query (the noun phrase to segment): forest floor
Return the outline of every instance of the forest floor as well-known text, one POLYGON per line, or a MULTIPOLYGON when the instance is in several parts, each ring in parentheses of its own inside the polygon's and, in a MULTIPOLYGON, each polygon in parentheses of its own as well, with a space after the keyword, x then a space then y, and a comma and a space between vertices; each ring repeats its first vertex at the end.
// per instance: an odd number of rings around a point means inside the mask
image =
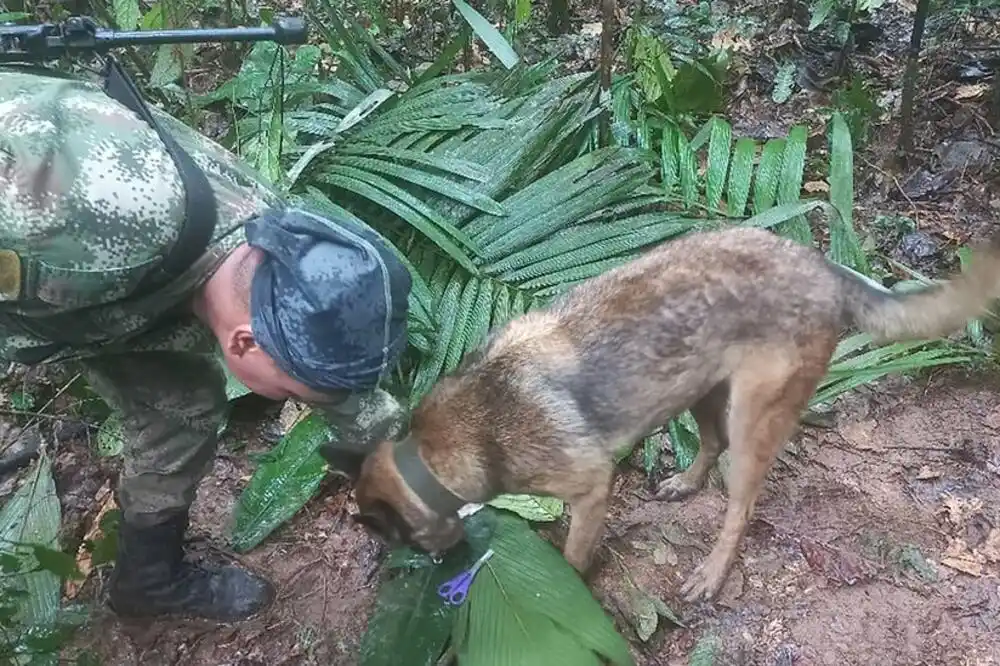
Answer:
MULTIPOLYGON (((640 666, 687 664, 695 644, 715 645, 715 665, 1000 665, 1000 374, 954 368, 910 378, 894 377, 841 397, 825 426, 803 426, 770 474, 738 562, 716 604, 689 605, 679 599, 679 585, 707 553, 720 527, 726 497, 717 484, 683 503, 645 502, 635 495, 648 482, 642 470, 622 464, 593 589, 631 643, 640 666), (645 643, 634 633, 629 602, 631 585, 660 598, 679 615, 684 627, 666 623, 645 643)), ((349 487, 332 478, 316 499, 241 561, 270 577, 280 590, 277 602, 263 616, 242 624, 222 626, 199 622, 123 623, 100 604, 102 576, 94 576, 79 597, 94 607, 91 624, 81 641, 97 650, 106 666, 267 666, 352 665, 377 591, 380 547, 347 517, 353 507, 349 487)), ((981 238, 1000 213, 997 171, 998 144, 984 91, 955 78, 954 70, 975 56, 947 45, 960 27, 936 23, 930 27, 937 46, 923 63, 916 114, 917 159, 902 171, 887 165, 896 143, 897 123, 874 112, 872 140, 855 155, 857 221, 874 239, 869 248, 932 274, 954 267, 953 246, 981 238)), ((267 450, 280 432, 278 410, 251 396, 242 403, 194 506, 192 540, 224 548, 234 506, 254 467, 247 454, 267 450)), ((807 123, 831 101, 827 92, 799 90, 784 105, 773 102, 764 54, 785 34, 761 5, 755 14, 771 46, 747 42, 745 74, 728 112, 737 133, 760 138, 783 135, 793 123, 807 123)), ((59 432, 55 472, 64 514, 64 532, 79 538, 92 527, 117 471, 116 464, 94 454, 89 429, 68 427, 59 432)), ((870 52, 856 56, 877 100, 890 106, 897 97, 914 3, 889 2, 873 22, 884 31, 870 52)), ((597 11, 586 9, 575 15, 571 35, 554 42, 576 66, 595 66, 597 11)), ((6 383, 33 381, 19 370, 6 383)), ((565 519, 554 528, 557 544, 565 534, 565 519)), ((817 121, 818 147, 826 143, 817 121)), ((796 30, 803 39, 805 18, 796 30)), ((996 35, 978 35, 997 44, 996 35)))

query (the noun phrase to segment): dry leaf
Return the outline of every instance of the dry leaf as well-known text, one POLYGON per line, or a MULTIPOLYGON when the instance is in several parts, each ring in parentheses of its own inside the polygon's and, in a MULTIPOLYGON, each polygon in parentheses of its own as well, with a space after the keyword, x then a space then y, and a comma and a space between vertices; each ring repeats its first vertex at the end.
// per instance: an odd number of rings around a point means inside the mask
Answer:
POLYGON ((919 470, 916 476, 916 480, 929 480, 939 478, 941 477, 941 472, 937 471, 931 470, 929 466, 923 465, 919 470))
POLYGON ((68 599, 74 599, 86 582, 93 568, 91 552, 84 547, 84 543, 95 541, 101 532, 100 524, 105 514, 116 507, 115 497, 110 488, 110 481, 106 481, 104 485, 100 488, 95 496, 95 504, 103 500, 101 507, 93 520, 90 528, 86 534, 77 554, 76 563, 84 578, 77 580, 66 580, 65 593, 68 599))
POLYGON ((824 193, 829 192, 830 189, 828 183, 824 181, 809 181, 803 184, 803 189, 809 193, 824 193))
POLYGON ((974 84, 962 85, 957 88, 954 97, 956 100, 973 99, 980 97, 988 90, 989 86, 985 83, 974 84))
POLYGON ((994 527, 990 533, 985 542, 981 547, 977 549, 985 558, 988 562, 995 563, 1000 563, 1000 529, 994 527))
POLYGON ((603 26, 601 22, 594 22, 592 23, 586 23, 581 26, 580 34, 584 36, 600 36, 603 31, 603 26))
POLYGON ((982 565, 974 560, 963 557, 942 557, 941 564, 948 567, 976 577, 982 577, 982 565))

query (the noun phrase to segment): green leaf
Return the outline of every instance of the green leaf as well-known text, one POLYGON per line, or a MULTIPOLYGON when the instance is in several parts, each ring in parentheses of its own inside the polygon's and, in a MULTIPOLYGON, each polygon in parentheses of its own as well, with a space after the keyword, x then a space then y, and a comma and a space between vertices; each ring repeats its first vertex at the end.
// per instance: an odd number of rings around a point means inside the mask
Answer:
MULTIPOLYGON (((52 475, 50 458, 43 454, 38 460, 22 486, 13 494, 0 511, 0 552, 15 556, 31 553, 32 547, 19 544, 39 545, 51 549, 58 548, 58 538, 61 516, 61 509, 52 475)), ((55 620, 59 608, 60 592, 60 581, 58 576, 50 571, 42 570, 12 576, 5 580, 11 589, 26 592, 16 600, 17 609, 13 621, 21 627, 46 626, 55 620)))
POLYGON ((563 502, 557 498, 522 494, 503 494, 487 503, 496 508, 510 511, 529 521, 538 522, 549 522, 557 520, 563 514, 563 502))
POLYGON ((38 544, 32 546, 32 553, 37 561, 39 569, 54 573, 62 579, 70 579, 81 580, 85 577, 78 568, 74 557, 67 553, 38 544))
POLYGON ((501 33, 486 19, 482 15, 463 0, 452 0, 454 5, 466 20, 474 31, 506 68, 512 68, 519 62, 519 57, 501 33))
POLYGON ((708 154, 706 180, 706 193, 707 205, 710 211, 714 212, 718 210, 722 199, 723 189, 728 171, 732 137, 731 125, 721 117, 715 116, 711 121, 711 133, 708 154))
MULTIPOLYGON (((808 134, 806 126, 798 125, 791 129, 786 143, 782 165, 782 170, 777 191, 777 201, 779 205, 797 202, 801 200, 801 194, 808 134)), ((805 216, 797 215, 777 226, 777 232, 805 245, 811 245, 813 240, 811 230, 805 216)))
POLYGON ((853 189, 853 152, 850 131, 842 113, 836 112, 832 117, 830 160, 830 202, 839 214, 830 218, 830 256, 836 262, 850 267, 863 274, 869 274, 870 267, 854 228, 853 221, 854 194, 853 189))
POLYGON ((267 460, 258 467, 235 507, 235 525, 231 539, 232 547, 238 552, 245 552, 255 547, 281 524, 290 518, 307 502, 312 498, 326 474, 326 462, 316 450, 334 436, 333 430, 318 412, 311 412, 291 429, 276 446, 267 460))
POLYGON ((18 390, 13 392, 12 392, 9 399, 12 407, 17 410, 24 411, 28 411, 34 406, 35 402, 34 396, 26 391, 18 390))
POLYGON ((112 0, 112 11, 115 22, 120 30, 129 31, 135 30, 138 27, 141 16, 141 11, 139 5, 138 0, 112 0))
POLYGON ((458 654, 459 662, 465 666, 530 666, 599 664, 602 657, 620 666, 634 666, 627 644, 577 573, 551 544, 539 537, 524 520, 502 512, 497 517, 497 528, 490 546, 496 554, 482 568, 469 590, 467 627, 462 628, 462 644, 458 654))
POLYGON ((120 455, 123 451, 125 440, 123 429, 123 414, 117 410, 113 410, 101 424, 95 438, 98 455, 102 457, 112 457, 120 455))
POLYGON ((155 88, 163 88, 176 81, 182 75, 182 68, 178 46, 173 44, 163 44, 158 46, 152 70, 150 76, 149 85, 155 88))
POLYGON ((448 552, 440 564, 435 565, 425 553, 418 553, 409 548, 401 548, 391 552, 388 564, 389 578, 380 588, 375 608, 361 642, 359 666, 397 666, 401 655, 406 654, 406 666, 431 666, 436 663, 453 628, 456 609, 444 603, 437 593, 438 587, 474 563, 486 550, 495 528, 495 516, 489 511, 480 511, 464 520, 466 540, 448 552))
POLYGON ((668 424, 668 431, 677 467, 682 470, 686 470, 693 462, 700 448, 700 442, 697 432, 697 425, 689 411, 685 411, 679 416, 671 420, 668 424))

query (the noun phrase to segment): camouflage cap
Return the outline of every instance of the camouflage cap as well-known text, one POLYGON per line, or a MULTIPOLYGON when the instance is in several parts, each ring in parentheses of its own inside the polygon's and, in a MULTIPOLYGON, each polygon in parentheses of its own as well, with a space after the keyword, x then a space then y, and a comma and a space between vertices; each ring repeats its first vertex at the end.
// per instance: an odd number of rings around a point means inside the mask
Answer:
POLYGON ((289 376, 316 390, 366 390, 375 387, 404 349, 407 341, 406 316, 411 277, 407 269, 384 239, 371 229, 344 218, 330 220, 295 208, 268 211, 245 224, 248 244, 265 252, 263 261, 256 269, 251 284, 251 327, 258 343, 289 376))

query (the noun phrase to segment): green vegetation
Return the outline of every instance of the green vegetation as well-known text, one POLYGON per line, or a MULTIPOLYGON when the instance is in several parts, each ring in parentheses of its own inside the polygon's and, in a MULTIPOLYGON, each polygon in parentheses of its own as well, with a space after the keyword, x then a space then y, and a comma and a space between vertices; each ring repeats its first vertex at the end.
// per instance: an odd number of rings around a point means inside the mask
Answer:
MULTIPOLYGON (((209 110, 222 110, 233 120, 222 141, 299 204, 332 214, 358 217, 391 240, 414 275, 410 309, 410 346, 389 387, 413 406, 494 328, 648 248, 697 230, 742 225, 765 227, 805 244, 822 244, 830 258, 866 276, 877 277, 854 219, 855 143, 867 133, 864 107, 871 99, 860 82, 842 91, 838 108, 829 110, 823 167, 816 173, 806 125, 794 125, 784 137, 762 140, 738 135, 724 115, 731 52, 704 46, 705 4, 688 16, 675 15, 661 28, 636 20, 619 47, 627 68, 602 92, 597 72, 562 74, 557 60, 526 63, 516 50, 538 8, 529 1, 498 3, 490 19, 462 0, 451 0, 455 33, 428 66, 418 68, 391 55, 378 39, 402 30, 370 3, 356 12, 330 0, 314 0, 305 7, 318 40, 293 51, 271 44, 258 44, 246 53, 235 74, 207 93, 196 94, 179 84, 186 64, 198 58, 191 46, 128 52, 148 94, 194 124, 209 110), (472 39, 491 57, 491 66, 455 71, 472 39), (826 182, 826 196, 802 196, 806 176, 826 182)), ((564 508, 551 498, 505 497, 466 519, 470 541, 437 565, 408 550, 393 553, 364 647, 363 665, 391 664, 402 647, 416 655, 410 663, 436 664, 445 650, 465 664, 525 664, 522 650, 533 650, 532 658, 570 662, 632 664, 624 638, 559 554, 532 529, 532 523, 556 521, 564 508), (496 553, 474 581, 468 603, 454 610, 441 604, 436 587, 478 559, 488 547, 496 553)), ((0 566, 7 578, 0 599, 0 664, 55 664, 55 652, 79 617, 60 605, 59 580, 81 576, 72 557, 59 551, 59 508, 45 453, 0 513, 0 566)), ((328 470, 316 448, 336 434, 314 413, 297 422, 271 451, 261 457, 236 509, 231 545, 238 552, 255 548, 313 498, 328 470)), ((844 338, 813 407, 884 375, 968 362, 985 354, 981 328, 972 328, 973 345, 946 341, 874 347, 864 334, 844 338)), ((97 13, 123 29, 186 26, 210 3, 114 1, 97 13)), ((879 1, 821 2, 812 7, 810 29, 832 21, 840 32, 858 13, 877 10, 879 1)), ((697 450, 696 425, 685 413, 665 427, 678 468, 689 466, 697 450)), ((101 456, 118 456, 122 445, 117 414, 105 414, 94 446, 101 456)), ((662 463, 661 437, 643 442, 643 463, 650 474, 662 463)), ((691 662, 712 663, 716 637, 704 635, 691 662)), ((269 10, 256 17, 227 5, 224 15, 250 24, 269 20, 269 10)), ((247 392, 231 377, 228 396, 237 401, 247 392)), ((790 73, 783 73, 780 96, 791 95, 790 73)), ((17 8, 0 6, 0 15, 15 21, 17 8)))

